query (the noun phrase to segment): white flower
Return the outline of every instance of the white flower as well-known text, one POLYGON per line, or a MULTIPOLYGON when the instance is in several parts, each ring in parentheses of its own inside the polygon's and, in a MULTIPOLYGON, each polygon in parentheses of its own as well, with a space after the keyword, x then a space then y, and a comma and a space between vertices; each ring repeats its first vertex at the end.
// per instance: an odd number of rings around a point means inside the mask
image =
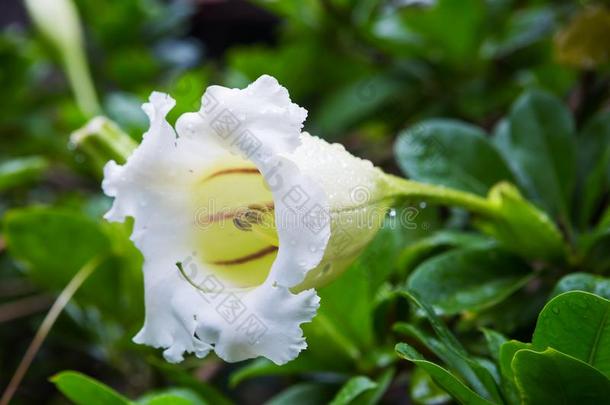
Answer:
POLYGON ((141 144, 121 167, 112 161, 106 165, 103 189, 107 195, 114 197, 114 203, 106 218, 113 221, 124 221, 127 216, 135 218, 132 239, 144 256, 146 315, 144 326, 133 340, 165 349, 164 356, 170 362, 181 362, 185 351, 202 357, 212 350, 228 362, 263 356, 280 365, 296 357, 306 346, 300 325, 314 317, 320 301, 313 288, 337 276, 374 235, 381 223, 388 201, 382 197, 385 185, 383 173, 369 162, 353 157, 339 145, 331 145, 300 130, 307 111, 291 102, 287 91, 272 77, 263 76, 243 90, 212 86, 203 94, 201 111, 180 116, 175 131, 164 118, 175 102, 167 94, 153 93, 144 108, 152 123, 141 144))

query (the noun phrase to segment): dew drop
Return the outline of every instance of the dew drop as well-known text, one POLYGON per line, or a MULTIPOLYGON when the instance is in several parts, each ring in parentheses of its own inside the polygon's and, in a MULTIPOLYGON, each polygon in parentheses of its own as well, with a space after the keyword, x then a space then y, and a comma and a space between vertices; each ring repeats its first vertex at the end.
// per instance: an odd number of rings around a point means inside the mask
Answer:
POLYGON ((419 206, 421 209, 425 209, 427 207, 427 203, 425 202, 420 202, 419 206))

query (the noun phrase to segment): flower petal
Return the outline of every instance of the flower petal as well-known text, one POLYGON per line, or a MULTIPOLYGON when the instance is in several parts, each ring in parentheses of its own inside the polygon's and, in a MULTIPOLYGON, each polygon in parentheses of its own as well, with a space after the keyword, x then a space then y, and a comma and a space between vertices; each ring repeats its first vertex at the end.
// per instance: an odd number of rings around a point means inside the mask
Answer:
POLYGON ((176 126, 178 138, 164 117, 175 103, 169 96, 154 92, 144 108, 152 123, 141 144, 122 167, 110 161, 105 168, 104 191, 116 200, 106 216, 109 220, 123 221, 127 215, 134 218, 133 240, 144 256, 146 315, 144 326, 135 338, 136 342, 166 348, 164 355, 169 362, 182 361, 184 351, 202 357, 212 350, 227 361, 237 361, 262 355, 279 364, 292 360, 306 345, 299 325, 312 319, 318 306, 318 297, 312 289, 294 295, 289 289, 303 280, 306 274, 321 261, 330 233, 330 220, 327 194, 311 176, 303 174, 290 155, 300 144, 300 129, 307 112, 291 102, 285 89, 269 76, 263 76, 243 90, 212 86, 204 94, 201 111, 182 115, 176 126), (272 194, 279 244, 276 258, 264 282, 255 288, 243 288, 224 278, 203 258, 195 236, 199 230, 192 195, 201 185, 202 178, 219 159, 231 159, 231 153, 236 153, 256 166, 265 179, 272 194))

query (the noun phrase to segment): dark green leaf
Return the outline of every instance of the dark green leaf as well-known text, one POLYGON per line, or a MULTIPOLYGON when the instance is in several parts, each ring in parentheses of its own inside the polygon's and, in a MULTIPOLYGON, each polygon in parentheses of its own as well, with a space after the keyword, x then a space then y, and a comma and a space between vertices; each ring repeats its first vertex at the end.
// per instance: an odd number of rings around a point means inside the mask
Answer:
POLYGON ((555 286, 551 294, 551 298, 555 297, 565 292, 577 290, 589 292, 600 296, 607 299, 610 299, 610 279, 607 278, 586 273, 573 273, 563 277, 555 286))
POLYGON ((494 305, 509 296, 524 285, 531 277, 532 273, 527 264, 516 256, 496 248, 489 249, 463 249, 450 251, 434 257, 426 261, 417 268, 408 280, 409 289, 416 291, 422 299, 434 306, 440 314, 454 314, 466 310, 475 310, 494 305))
POLYGON ((566 221, 575 181, 575 148, 574 123, 571 114, 561 101, 550 94, 539 91, 530 91, 519 98, 514 104, 508 117, 498 126, 495 136, 495 142, 504 158, 508 162, 520 185, 530 198, 553 216, 559 215, 566 221))
POLYGON ((580 226, 586 226, 591 219, 596 209, 600 208, 601 198, 608 189, 610 178, 610 112, 603 112, 592 118, 587 124, 579 136, 579 161, 580 187, 581 197, 576 201, 580 202, 577 212, 580 226))
POLYGON ((485 44, 484 51, 487 56, 491 58, 501 58, 521 49, 547 38, 548 33, 552 31, 554 27, 554 11, 549 7, 542 7, 540 8, 528 8, 520 9, 509 15, 506 27, 498 34, 496 38, 485 44))
POLYGON ((495 380, 489 371, 469 356, 465 349, 447 327, 438 317, 431 306, 419 298, 415 292, 411 291, 407 292, 403 290, 402 294, 423 311, 428 321, 434 330, 439 340, 427 337, 428 336, 414 327, 413 330, 418 331, 423 344, 429 344, 431 348, 436 347, 436 353, 441 357, 454 369, 459 372, 462 376, 474 389, 478 393, 490 399, 499 401, 500 397, 495 380))
POLYGON ((471 404, 475 405, 484 404, 488 405, 493 403, 480 396, 469 388, 461 381, 447 370, 436 364, 424 359, 422 355, 413 348, 405 343, 400 343, 396 345, 396 350, 399 356, 414 363, 430 374, 434 381, 461 404, 471 404))
POLYGON ((481 328, 486 340, 489 353, 492 358, 497 362, 499 362, 500 353, 500 349, 503 344, 507 342, 507 338, 503 335, 496 331, 485 328, 481 328))
POLYGON ((493 185, 503 180, 512 181, 513 177, 503 159, 490 142, 483 131, 471 125, 457 121, 436 119, 422 122, 402 133, 396 142, 395 151, 398 162, 403 171, 415 180, 428 183, 439 184, 481 195, 485 195, 493 185))
POLYGON ((531 350, 520 350, 515 354, 512 364, 515 373, 515 377, 523 405, 556 404, 588 404, 595 405, 607 403, 610 393, 610 380, 594 368, 584 362, 550 348, 541 353, 531 350))
POLYGON ((294 385, 277 395, 264 404, 267 405, 303 405, 327 403, 332 397, 332 390, 327 386, 323 384, 309 383, 303 383, 296 385, 294 385))
POLYGON ((485 19, 485 3, 478 0, 466 0, 459 2, 448 0, 438 0, 430 7, 422 8, 414 7, 406 11, 404 15, 404 25, 419 35, 421 51, 433 58, 440 53, 449 64, 454 64, 461 67, 465 67, 477 61, 483 26, 485 19), (451 30, 444 28, 450 26, 451 30))
POLYGON ((302 352, 298 358, 286 364, 279 366, 264 358, 254 360, 238 370, 232 373, 229 382, 230 386, 234 387, 248 379, 264 376, 287 375, 291 375, 322 370, 324 369, 323 365, 315 361, 307 352, 302 352))
POLYGON ((406 246, 400 253, 398 261, 398 267, 406 272, 410 272, 414 267, 420 263, 427 257, 441 250, 459 247, 463 248, 472 247, 484 247, 494 245, 494 241, 484 236, 473 232, 469 233, 451 230, 442 230, 435 232, 431 237, 422 238, 406 246))
POLYGON ((540 313, 532 341, 533 347, 543 349, 549 347, 576 358, 591 365, 607 376, 610 376, 610 301, 590 293, 579 291, 574 291, 561 294, 550 301, 540 313))
POLYGON ((438 405, 447 403, 451 400, 451 396, 445 391, 438 386, 427 372, 423 369, 419 367, 415 367, 410 377, 410 381, 409 394, 414 403, 420 405, 438 405))
POLYGON ((316 122, 322 133, 329 137, 334 137, 375 112, 405 91, 405 85, 389 75, 380 74, 372 77, 368 75, 339 89, 335 92, 329 95, 319 108, 316 115, 316 122))

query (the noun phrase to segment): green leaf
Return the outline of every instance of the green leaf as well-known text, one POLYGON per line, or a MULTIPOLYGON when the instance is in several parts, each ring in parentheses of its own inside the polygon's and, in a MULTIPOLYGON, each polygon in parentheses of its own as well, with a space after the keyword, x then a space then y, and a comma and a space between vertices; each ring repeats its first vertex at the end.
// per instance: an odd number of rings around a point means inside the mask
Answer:
POLYGON ((421 329, 411 324, 402 323, 398 323, 393 326, 396 332, 402 333, 415 339, 424 346, 444 363, 452 371, 456 373, 472 386, 476 391, 482 394, 486 392, 481 380, 490 381, 489 376, 484 375, 486 371, 478 366, 480 366, 475 360, 470 358, 461 348, 456 349, 453 345, 447 344, 441 340, 437 339, 421 329), (480 379, 472 368, 486 377, 480 379))
POLYGON ((501 181, 512 181, 513 177, 502 157, 488 139, 485 133, 477 127, 457 121, 436 119, 422 122, 400 134, 395 146, 395 151, 398 162, 403 171, 415 180, 428 183, 438 184, 478 194, 485 195, 492 186, 501 181))
POLYGON ((406 246, 400 253, 398 260, 398 267, 408 273, 426 258, 440 251, 451 248, 484 247, 492 245, 496 242, 491 239, 478 233, 470 232, 464 232, 452 230, 441 230, 436 232, 431 236, 420 239, 406 246))
POLYGON ((482 331, 486 340, 488 350, 491 357, 493 359, 499 364, 500 350, 503 344, 507 342, 507 338, 500 333, 490 329, 485 328, 481 328, 482 331))
POLYGON ((517 51, 530 46, 547 38, 548 34, 554 29, 554 9, 546 7, 541 7, 525 8, 516 10, 508 15, 508 20, 503 30, 496 30, 495 38, 487 42, 483 49, 486 56, 497 59, 505 57, 517 51))
POLYGON ((520 350, 532 348, 532 345, 528 343, 524 343, 514 340, 510 341, 506 342, 500 347, 499 356, 499 360, 500 372, 502 380, 502 390, 506 398, 510 400, 510 403, 519 404, 519 393, 516 385, 512 363, 515 353, 520 350))
POLYGON ((461 67, 470 66, 478 60, 478 52, 482 37, 481 33, 484 29, 485 13, 485 2, 478 0, 466 0, 458 2, 451 0, 438 0, 430 7, 415 7, 408 9, 404 16, 403 24, 411 30, 416 32, 420 37, 418 42, 422 51, 425 52, 426 58, 437 59, 440 53, 446 62, 461 67), (450 26, 451 30, 444 28, 450 26))
POLYGON ((48 166, 46 159, 36 156, 33 156, 13 159, 0 163, 0 192, 8 189, 14 187, 29 183, 38 179, 48 166))
POLYGON ((573 273, 563 277, 555 286, 551 294, 551 298, 555 297, 565 292, 577 290, 589 292, 610 300, 610 279, 603 277, 587 273, 573 273))
POLYGON ((76 404, 81 405, 127 405, 131 403, 128 399, 124 397, 109 387, 83 374, 73 371, 63 371, 50 379, 63 394, 76 404))
POLYGON ((319 363, 306 352, 303 352, 294 360, 286 364, 279 366, 264 358, 257 359, 252 361, 243 367, 231 374, 229 381, 230 387, 235 387, 243 381, 253 378, 264 376, 272 376, 291 375, 324 370, 323 364, 319 363))
POLYGON ((327 385, 315 383, 303 383, 294 385, 277 395, 264 404, 267 405, 303 405, 327 403, 332 397, 332 391, 327 385))
POLYGON ((367 391, 355 399, 353 402, 354 405, 374 405, 378 403, 382 398, 390 386, 392 382, 395 372, 394 368, 386 368, 384 372, 379 376, 375 382, 377 387, 367 391))
POLYGON ((522 197, 518 190, 513 186, 507 183, 500 183, 491 189, 488 198, 498 212, 498 217, 489 219, 480 219, 475 223, 482 231, 500 241, 505 248, 526 258, 553 261, 564 261, 567 254, 567 248, 562 235, 556 225, 548 216, 522 197))
POLYGON ((576 248, 579 253, 580 262, 578 266, 592 273, 600 273, 604 274, 610 267, 610 257, 607 253, 610 248, 610 204, 603 213, 597 225, 594 229, 587 233, 582 234, 579 239, 576 248))
POLYGON ((549 347, 576 358, 591 365, 607 376, 610 376, 610 301, 590 293, 579 291, 565 292, 549 301, 540 313, 532 341, 534 347, 543 349, 549 347))
POLYGON ((490 327, 504 334, 511 334, 524 328, 529 328, 535 323, 539 313, 547 302, 547 298, 550 291, 545 284, 536 286, 534 283, 532 290, 524 287, 500 303, 494 306, 475 313, 473 317, 460 319, 459 324, 459 329, 466 330, 473 328, 480 328, 481 326, 490 327))
POLYGON ((160 392, 148 393, 136 401, 137 404, 144 405, 206 405, 214 403, 210 402, 204 400, 193 391, 188 389, 178 388, 171 388, 160 392))
POLYGON ((514 370, 516 382, 524 405, 555 404, 589 404, 594 405, 606 403, 610 395, 610 380, 596 369, 577 359, 550 348, 541 353, 531 350, 520 350, 515 354, 512 364, 514 370))
POLYGON ((574 124, 571 114, 561 101, 548 93, 537 91, 530 91, 521 96, 514 104, 508 117, 498 126, 494 140, 505 160, 509 164, 521 187, 532 200, 553 216, 560 216, 565 221, 568 217, 569 205, 575 183, 575 170, 576 166, 574 124))
POLYGON ((229 405, 234 404, 222 392, 211 383, 202 380, 193 375, 193 373, 182 367, 177 367, 156 356, 151 356, 147 358, 147 362, 163 373, 164 377, 175 385, 186 388, 190 392, 197 394, 200 398, 204 398, 208 402, 215 405, 229 405))
POLYGON ((488 405, 493 403, 480 396, 469 388, 461 381, 447 370, 440 366, 424 359, 423 356, 412 347, 405 343, 400 343, 396 345, 396 351, 400 357, 412 362, 427 372, 435 382, 461 404, 476 405, 480 405, 484 404, 488 405))
POLYGON ((452 333, 438 317, 431 306, 419 298, 416 292, 412 291, 401 291, 402 294, 423 311, 439 340, 434 339, 413 326, 406 331, 414 332, 414 334, 422 343, 426 345, 455 370, 459 372, 462 376, 474 389, 478 393, 490 399, 500 401, 500 395, 494 378, 488 370, 476 361, 470 357, 464 348, 452 333))
POLYGON ((579 223, 582 227, 586 226, 591 219, 597 209, 599 209, 602 201, 603 194, 608 191, 610 179, 610 112, 602 112, 591 119, 586 125, 579 137, 579 172, 580 178, 579 191, 582 195, 577 201, 581 204, 576 211, 578 217, 579 223))
POLYGON ((382 228, 360 256, 356 260, 340 277, 328 285, 318 289, 318 294, 325 305, 322 305, 313 321, 303 326, 308 340, 309 350, 318 362, 335 371, 345 371, 346 359, 350 362, 359 359, 368 348, 375 344, 373 316, 380 287, 385 283, 395 269, 399 248, 416 239, 426 232, 421 224, 426 223, 428 227, 436 221, 436 210, 424 209, 416 212, 415 218, 401 216, 402 212, 398 211, 396 216, 387 218, 382 228), (413 227, 399 226, 399 218, 413 220, 413 227), (352 296, 358 296, 359 300, 354 300, 352 296), (344 292, 350 290, 350 295, 344 292))
POLYGON ((332 405, 346 405, 350 403, 357 397, 363 393, 367 391, 377 387, 377 383, 364 376, 357 376, 353 377, 344 384, 334 398, 330 403, 332 405))
POLYGON ((476 310, 491 306, 501 301, 523 286, 531 278, 532 272, 528 265, 518 257, 497 248, 477 249, 454 250, 436 256, 426 261, 417 268, 409 278, 408 285, 409 289, 417 292, 422 299, 434 306, 439 314, 454 314, 467 310, 476 310))
POLYGON ((436 405, 448 403, 451 399, 450 395, 436 384, 429 374, 421 368, 416 366, 411 374, 410 379, 409 395, 415 404, 420 405, 436 405))
POLYGON ((204 404, 201 401, 197 402, 185 397, 169 394, 160 394, 160 395, 149 398, 146 402, 142 402, 142 404, 149 405, 185 405, 204 404))
POLYGON ((332 93, 324 100, 316 111, 315 122, 319 128, 320 132, 328 138, 336 138, 337 135, 366 118, 390 103, 392 99, 405 93, 405 83, 400 81, 388 74, 368 75, 364 76, 332 93))
MULTIPOLYGON (((112 246, 111 240, 98 223, 85 215, 64 209, 36 207, 11 210, 5 216, 4 231, 9 253, 16 259, 22 263, 30 278, 40 285, 53 290, 61 290, 72 278, 81 267, 96 256, 110 254, 112 246)), ((104 305, 108 308, 116 308, 117 298, 106 292, 116 288, 120 275, 115 268, 117 263, 107 260, 85 283, 76 294, 76 300, 85 300, 89 303, 104 305)))

